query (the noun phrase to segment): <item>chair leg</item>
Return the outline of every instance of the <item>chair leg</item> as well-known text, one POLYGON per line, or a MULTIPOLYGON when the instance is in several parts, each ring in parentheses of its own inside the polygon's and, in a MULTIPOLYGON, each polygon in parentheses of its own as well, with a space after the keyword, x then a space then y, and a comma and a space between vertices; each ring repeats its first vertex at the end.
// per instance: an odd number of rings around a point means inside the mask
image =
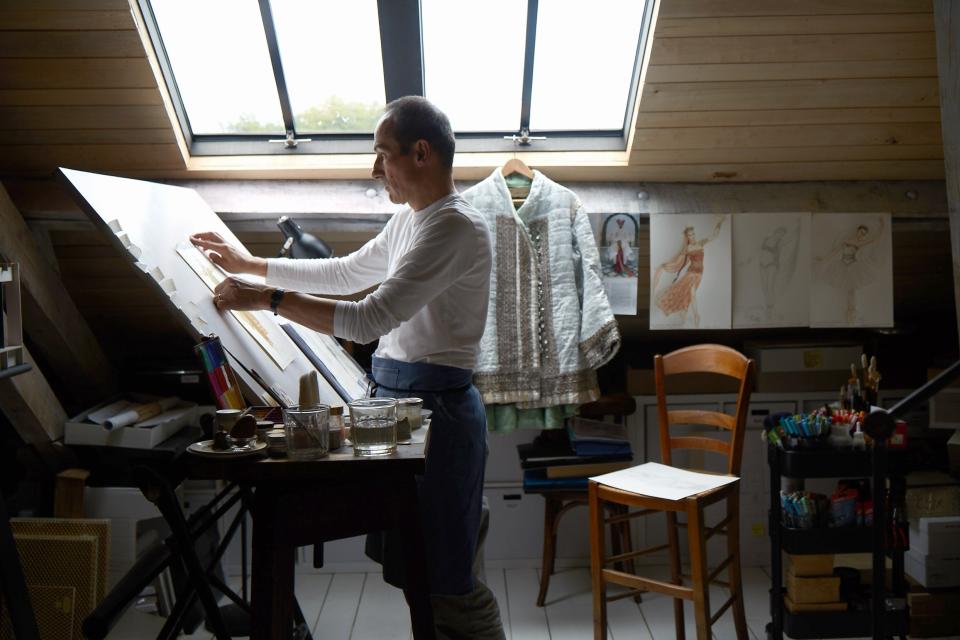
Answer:
POLYGON ((692 582, 695 620, 698 640, 710 640, 710 617, 709 588, 705 538, 704 534, 705 526, 703 508, 695 499, 688 499, 687 520, 688 539, 692 582))
POLYGON ((556 542, 556 518, 562 506, 562 501, 548 495, 544 495, 545 502, 544 521, 543 555, 542 560, 539 592, 536 604, 538 608, 544 606, 545 600, 549 585, 550 577, 554 570, 556 542))
POLYGON ((589 510, 590 544, 594 640, 605 640, 607 635, 606 595, 602 575, 605 553, 604 508, 597 494, 597 485, 591 481, 589 488, 589 510))
MULTIPOLYGON (((620 538, 621 538, 620 546, 624 553, 628 553, 633 551, 630 520, 624 520, 619 527, 620 538)), ((624 570, 633 575, 637 575, 635 559, 631 558, 624 562, 625 567, 624 570)), ((642 602, 642 596, 638 592, 632 599, 638 604, 642 602)), ((629 510, 625 505, 622 510, 622 514, 626 514, 629 510)))
POLYGON ((728 555, 732 556, 728 569, 728 579, 730 586, 731 595, 734 599, 732 610, 738 640, 747 640, 749 636, 745 619, 745 612, 740 557, 739 522, 739 492, 734 492, 727 499, 727 514, 731 516, 727 528, 727 543, 728 555))
MULTIPOLYGON (((667 512, 667 535, 670 548, 669 552, 671 571, 671 579, 673 583, 678 585, 682 584, 682 573, 677 520, 677 514, 673 512, 667 512)), ((685 640, 684 601, 680 598, 674 598, 673 603, 675 623, 675 631, 677 640, 685 640)))

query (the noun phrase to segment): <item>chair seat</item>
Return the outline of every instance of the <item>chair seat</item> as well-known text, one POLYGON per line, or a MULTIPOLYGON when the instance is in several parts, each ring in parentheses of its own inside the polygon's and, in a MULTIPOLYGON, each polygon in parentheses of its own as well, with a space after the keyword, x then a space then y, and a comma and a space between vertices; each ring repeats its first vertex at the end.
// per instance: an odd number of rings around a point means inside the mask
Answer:
POLYGON ((664 511, 683 512, 687 510, 689 501, 696 501, 704 505, 708 505, 726 498, 730 493, 739 491, 739 477, 736 480, 727 484, 679 499, 673 500, 652 496, 625 490, 606 485, 601 482, 597 482, 600 497, 607 501, 640 508, 650 508, 664 511))

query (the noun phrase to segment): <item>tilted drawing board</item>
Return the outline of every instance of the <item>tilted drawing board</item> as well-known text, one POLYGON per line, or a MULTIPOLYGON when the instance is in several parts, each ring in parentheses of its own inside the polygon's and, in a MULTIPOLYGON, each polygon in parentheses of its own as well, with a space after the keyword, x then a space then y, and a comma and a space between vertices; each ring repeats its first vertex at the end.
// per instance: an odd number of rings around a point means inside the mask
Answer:
MULTIPOLYGON (((235 373, 267 402, 266 389, 246 371, 253 371, 283 399, 295 404, 299 391, 299 379, 302 374, 318 370, 291 339, 280 323, 282 319, 267 311, 245 312, 220 312, 213 306, 211 287, 225 275, 187 241, 191 233, 213 230, 235 245, 243 245, 193 189, 60 168, 80 205, 97 228, 108 236, 152 285, 161 290, 176 314, 195 338, 215 333, 234 360, 235 373)), ((300 325, 294 325, 299 334, 306 335, 326 367, 326 371, 320 370, 320 402, 339 406, 356 397, 361 397, 365 388, 364 372, 332 337, 320 334, 300 325), (335 376, 335 386, 328 381, 328 376, 335 376)), ((249 280, 262 282, 262 278, 244 275, 249 280)))

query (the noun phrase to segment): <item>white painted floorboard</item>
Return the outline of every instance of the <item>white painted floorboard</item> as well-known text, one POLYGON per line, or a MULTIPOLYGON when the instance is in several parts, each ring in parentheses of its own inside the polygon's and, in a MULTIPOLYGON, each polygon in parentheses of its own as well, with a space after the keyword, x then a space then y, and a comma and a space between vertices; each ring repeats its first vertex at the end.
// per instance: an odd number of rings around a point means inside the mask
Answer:
MULTIPOLYGON (((384 583, 380 573, 297 574, 297 598, 317 640, 408 640, 411 636, 409 614, 402 592, 384 583)), ((592 600, 588 568, 566 568, 552 575, 546 606, 538 609, 535 603, 539 587, 539 575, 536 569, 500 569, 487 571, 487 583, 498 599, 507 640, 588 640, 592 638, 592 600)), ((674 637, 672 598, 646 593, 640 606, 628 598, 608 604, 608 640, 657 640, 674 637)), ((769 619, 768 604, 769 575, 762 569, 746 568, 743 573, 746 611, 751 640, 764 640, 764 626, 769 619)), ((130 609, 110 634, 111 640, 137 640, 155 637, 165 620, 130 609)), ((714 640, 734 640, 731 614, 726 613, 714 628, 714 640)), ((695 638, 692 607, 684 608, 688 638, 695 638)), ((719 588, 711 592, 711 606, 716 609, 725 599, 725 590, 719 588)), ((667 577, 666 567, 649 567, 642 572, 651 577, 667 577)), ((188 637, 197 640, 207 640, 211 634, 202 631, 188 637)))

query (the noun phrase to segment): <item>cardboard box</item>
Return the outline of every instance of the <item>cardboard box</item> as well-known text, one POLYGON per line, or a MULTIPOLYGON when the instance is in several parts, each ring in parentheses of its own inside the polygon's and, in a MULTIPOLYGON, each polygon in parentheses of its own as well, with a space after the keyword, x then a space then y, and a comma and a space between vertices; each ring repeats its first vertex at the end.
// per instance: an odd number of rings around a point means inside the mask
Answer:
POLYGON ((920 584, 927 588, 937 589, 942 588, 960 586, 960 547, 947 556, 926 555, 912 549, 905 553, 905 572, 920 584))
POLYGON ((791 613, 800 613, 820 611, 845 611, 848 607, 848 603, 842 601, 838 602, 816 603, 804 603, 806 604, 795 603, 788 595, 783 599, 787 608, 791 613))
POLYGON ((834 564, 834 554, 801 554, 795 555, 787 553, 787 570, 792 572, 794 575, 803 577, 816 576, 832 576, 834 564))
POLYGON ((951 471, 955 473, 960 473, 960 431, 957 431, 952 435, 947 444, 949 463, 951 471))
POLYGON ((755 360, 757 368, 757 380, 756 391, 761 392, 792 391, 835 391, 850 378, 850 364, 859 363, 863 350, 862 344, 846 343, 781 343, 747 342, 744 347, 745 354, 755 360))
POLYGON ((825 577, 804 577, 798 576, 789 570, 786 575, 787 591, 788 597, 796 604, 824 603, 839 602, 840 578, 835 576, 825 577))
POLYGON ((908 486, 905 498, 907 517, 911 520, 925 517, 944 516, 955 516, 960 515, 960 485, 952 484, 950 485, 928 486, 908 486))
MULTIPOLYGON (((197 424, 198 418, 198 407, 197 403, 182 401, 169 411, 154 418, 132 425, 109 430, 100 425, 87 420, 89 414, 119 399, 113 398, 69 419, 65 424, 64 435, 65 444, 74 445, 114 446, 118 447, 148 449, 153 447, 169 438, 188 425, 197 424)), ((157 398, 133 394, 129 397, 137 401, 148 402, 157 398)))
POLYGON ((943 638, 947 637, 952 638, 960 635, 960 616, 952 615, 941 615, 927 616, 915 615, 911 610, 909 636, 912 638, 943 638))
MULTIPOLYGON (((737 381, 729 377, 717 375, 700 373, 690 373, 671 376, 667 378, 667 394, 717 394, 736 393, 740 390, 737 381)), ((652 396, 656 394, 654 371, 650 369, 627 369, 627 393, 634 396, 652 396)))
POLYGON ((942 591, 937 593, 921 592, 912 592, 908 594, 908 602, 912 616, 937 616, 948 615, 960 622, 960 617, 954 614, 960 610, 960 591, 946 592, 942 591))
POLYGON ((942 516, 940 517, 923 517, 910 521, 910 548, 923 555, 946 556, 958 553, 960 549, 960 516, 942 516))

